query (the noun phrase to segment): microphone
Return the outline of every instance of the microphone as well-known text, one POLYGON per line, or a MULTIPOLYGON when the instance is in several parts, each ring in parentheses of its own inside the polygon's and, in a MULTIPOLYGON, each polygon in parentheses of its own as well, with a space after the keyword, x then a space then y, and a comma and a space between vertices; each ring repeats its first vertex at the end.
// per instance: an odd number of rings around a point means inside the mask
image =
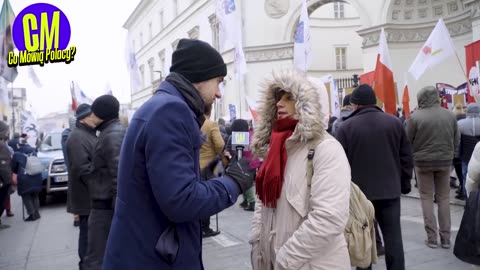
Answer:
POLYGON ((241 159, 243 155, 243 151, 248 149, 249 143, 250 145, 249 138, 249 132, 232 132, 232 150, 236 150, 237 154, 237 160, 241 159))

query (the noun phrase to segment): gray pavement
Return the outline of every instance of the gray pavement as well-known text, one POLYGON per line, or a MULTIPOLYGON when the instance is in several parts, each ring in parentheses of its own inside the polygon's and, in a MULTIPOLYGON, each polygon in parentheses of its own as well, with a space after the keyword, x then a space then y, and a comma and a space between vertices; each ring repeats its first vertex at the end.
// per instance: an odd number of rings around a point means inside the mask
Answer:
MULTIPOLYGON (((40 269, 57 270, 63 270, 78 269, 77 249, 78 229, 72 226, 72 216, 66 213, 64 201, 60 200, 41 209, 42 218, 34 222, 22 222, 21 217, 21 199, 16 195, 12 195, 12 201, 15 218, 2 217, 2 223, 13 225, 11 228, 0 231, 0 270, 36 270, 40 269)), ((249 256, 250 248, 247 240, 252 212, 246 212, 239 208, 238 204, 219 214, 219 226, 222 233, 214 238, 204 239, 203 252, 204 263, 207 270, 226 269, 238 270, 251 269, 249 256)), ((426 270, 430 269, 441 270, 471 270, 470 266, 460 261, 454 257, 452 250, 438 249, 430 249, 423 244, 425 237, 422 214, 419 200, 415 198, 402 197, 402 226, 407 269, 418 270, 426 270)), ((463 212, 463 207, 456 205, 452 205, 452 226, 453 232, 452 241, 454 241, 463 212)), ((385 269, 384 256, 373 269, 385 269)), ((215 219, 212 217, 212 226, 215 226, 215 219)))

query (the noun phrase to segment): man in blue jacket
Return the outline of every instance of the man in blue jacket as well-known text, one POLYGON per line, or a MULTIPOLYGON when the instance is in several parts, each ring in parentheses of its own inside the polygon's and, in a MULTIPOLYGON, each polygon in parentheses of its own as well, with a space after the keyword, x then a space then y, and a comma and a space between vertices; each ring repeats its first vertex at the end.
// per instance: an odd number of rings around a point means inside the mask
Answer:
MULTIPOLYGON (((220 54, 207 43, 197 40, 181 39, 172 57, 172 64, 169 75, 150 99, 138 109, 131 121, 122 147, 118 177, 118 192, 114 216, 109 236, 103 264, 105 270, 167 269, 198 270, 203 269, 201 248, 202 244, 200 220, 213 215, 234 204, 238 195, 253 185, 253 176, 247 173, 248 162, 244 159, 238 162, 234 161, 227 165, 225 176, 205 181, 200 181, 199 150, 205 139, 201 134, 200 129, 205 119, 205 107, 212 104, 216 98, 221 98, 219 86, 227 72, 225 64, 220 54)), ((212 166, 207 166, 206 173, 211 173, 212 166)))

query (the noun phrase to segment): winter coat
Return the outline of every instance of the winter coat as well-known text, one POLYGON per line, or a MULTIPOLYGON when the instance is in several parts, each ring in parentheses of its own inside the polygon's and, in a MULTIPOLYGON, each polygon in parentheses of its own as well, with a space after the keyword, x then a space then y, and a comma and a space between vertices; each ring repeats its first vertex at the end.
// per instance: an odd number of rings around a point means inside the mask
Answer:
POLYGON ((94 177, 89 178, 88 188, 92 202, 92 208, 107 209, 112 209, 115 204, 114 200, 115 200, 117 193, 117 183, 118 165, 120 157, 121 146, 125 135, 125 127, 121 124, 119 119, 117 118, 102 123, 97 129, 100 132, 94 152, 93 159, 94 173, 94 177))
POLYGON ((461 135, 459 151, 460 151, 460 156, 463 162, 468 163, 476 144, 480 139, 480 105, 473 103, 468 105, 467 110, 466 118, 462 120, 458 121, 458 127, 461 135))
POLYGON ((336 132, 340 126, 350 114, 354 111, 352 107, 350 106, 346 106, 340 113, 340 117, 333 123, 332 130, 332 135, 334 135, 335 137, 336 132))
POLYGON ((17 174, 17 191, 20 196, 26 195, 32 193, 39 193, 42 189, 42 174, 40 173, 36 175, 28 175, 25 173, 25 169, 27 162, 27 155, 36 155, 36 154, 33 148, 27 144, 24 144, 19 146, 19 151, 15 152, 12 159, 12 172, 17 174))
POLYGON ((438 91, 433 88, 425 88, 419 91, 417 95, 419 107, 411 116, 407 122, 406 129, 409 140, 412 145, 412 149, 415 165, 419 167, 429 167, 433 166, 440 167, 450 166, 460 142, 460 136, 457 121, 455 116, 452 112, 445 109, 440 106, 438 91))
POLYGON ((471 191, 475 190, 479 188, 480 180, 480 143, 477 143, 475 147, 471 158, 469 163, 468 164, 468 170, 465 188, 466 188, 467 195, 469 195, 471 191))
POLYGON ((64 159, 65 164, 67 167, 68 168, 70 164, 69 163, 66 147, 66 143, 70 134, 72 131, 72 129, 71 128, 67 128, 62 132, 61 137, 61 141, 62 151, 64 159))
POLYGON ((207 118, 203 125, 202 124, 201 132, 206 136, 206 140, 202 146, 200 150, 200 168, 201 170, 206 167, 209 163, 222 153, 225 146, 225 143, 219 130, 217 123, 207 118))
POLYGON ((10 151, 6 142, 0 140, 0 187, 4 185, 8 185, 12 184, 12 166, 11 168, 12 155, 10 151))
POLYGON ((66 144, 66 150, 69 162, 68 171, 69 180, 68 185, 68 189, 67 212, 78 215, 89 215, 91 207, 90 197, 88 189, 88 182, 90 182, 94 176, 93 156, 97 140, 95 130, 77 121, 77 127, 73 129, 68 138, 66 144))
POLYGON ((254 270, 268 270, 299 269, 303 270, 334 269, 343 270, 350 269, 350 262, 344 232, 349 217, 350 169, 341 145, 325 131, 325 123, 321 122, 322 116, 318 90, 301 75, 293 72, 285 72, 280 74, 276 74, 263 91, 263 100, 258 110, 259 116, 253 139, 253 152, 262 158, 266 157, 273 123, 276 117, 275 92, 281 89, 290 93, 296 100, 296 113, 294 117, 299 121, 292 135, 286 142, 286 149, 288 158, 284 174, 282 191, 276 209, 266 207, 258 200, 248 241, 252 244, 252 262, 254 270), (313 147, 316 151, 313 161, 314 170, 311 187, 308 187, 306 174, 308 153, 313 147))
POLYGON ((140 268, 144 270, 164 269, 179 270, 203 270, 202 257, 202 242, 200 224, 200 219, 212 216, 235 203, 240 192, 238 185, 230 179, 225 177, 211 179, 207 181, 200 181, 199 151, 203 142, 199 126, 194 113, 188 106, 180 92, 169 82, 163 81, 157 92, 137 110, 133 117, 126 134, 119 165, 118 194, 115 210, 103 264, 103 270, 135 270, 140 268), (156 249, 157 243, 164 246, 179 246, 175 262, 170 266, 156 249), (172 235, 168 232, 173 232, 178 236, 178 240, 162 241, 161 234, 172 235))
POLYGON ((411 148, 401 121, 397 117, 384 113, 378 106, 360 108, 351 114, 340 127, 336 133, 336 137, 343 147, 349 160, 352 172, 352 181, 356 183, 369 200, 395 199, 400 197, 401 193, 408 193, 411 188, 410 182, 413 170, 413 164, 411 148))

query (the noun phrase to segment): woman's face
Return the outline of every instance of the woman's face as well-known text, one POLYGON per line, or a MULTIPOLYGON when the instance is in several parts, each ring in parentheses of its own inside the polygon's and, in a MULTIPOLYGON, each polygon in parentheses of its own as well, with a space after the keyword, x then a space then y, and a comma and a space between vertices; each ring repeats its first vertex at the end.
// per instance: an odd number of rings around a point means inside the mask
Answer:
POLYGON ((279 96, 278 102, 276 103, 277 111, 277 119, 281 119, 293 116, 295 113, 295 102, 292 97, 290 93, 287 93, 283 91, 280 91, 279 96))

